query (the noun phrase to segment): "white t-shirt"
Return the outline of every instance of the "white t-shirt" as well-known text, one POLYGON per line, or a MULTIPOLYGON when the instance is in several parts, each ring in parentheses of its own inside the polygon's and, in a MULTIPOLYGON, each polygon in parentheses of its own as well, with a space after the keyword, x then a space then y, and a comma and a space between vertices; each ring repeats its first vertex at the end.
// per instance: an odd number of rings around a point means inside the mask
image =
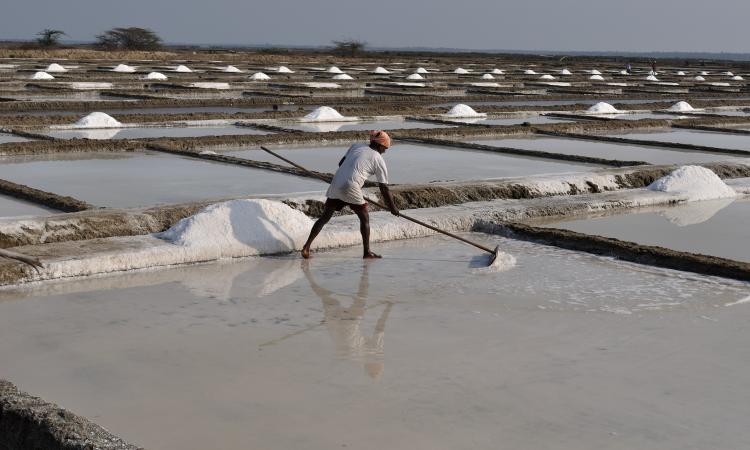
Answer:
POLYGON ((327 191, 326 196, 333 199, 339 199, 347 203, 360 205, 365 203, 362 192, 362 188, 365 182, 369 177, 374 175, 378 183, 388 184, 388 178, 386 165, 382 155, 365 144, 354 144, 348 149, 343 163, 337 170, 327 191))

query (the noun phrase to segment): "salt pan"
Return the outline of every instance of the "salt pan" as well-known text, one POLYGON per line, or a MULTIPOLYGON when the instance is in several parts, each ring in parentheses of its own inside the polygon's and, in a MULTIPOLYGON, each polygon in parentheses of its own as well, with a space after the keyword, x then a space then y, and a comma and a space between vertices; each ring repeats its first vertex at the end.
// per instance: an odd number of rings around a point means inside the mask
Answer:
POLYGON ((677 169, 668 175, 658 179, 648 186, 649 190, 678 194, 686 196, 688 201, 693 201, 706 200, 736 197, 737 193, 722 180, 712 171, 704 167, 698 166, 682 166, 677 169))
POLYGON ((115 128, 122 127, 122 123, 105 113, 101 112, 93 112, 77 121, 74 126, 77 128, 115 128))
POLYGON ((48 73, 43 71, 40 71, 35 73, 31 76, 32 81, 33 80, 51 80, 55 78, 55 77, 48 73))
POLYGON ((450 109, 444 116, 456 118, 459 117, 484 117, 487 115, 484 113, 479 113, 469 106, 464 104, 457 104, 450 109))
POLYGON ((599 102, 589 108, 586 112, 588 114, 613 114, 622 113, 610 104, 605 102, 599 102))
POLYGON ((120 64, 116 66, 110 71, 121 73, 133 73, 136 71, 136 67, 131 66, 124 64, 120 64))

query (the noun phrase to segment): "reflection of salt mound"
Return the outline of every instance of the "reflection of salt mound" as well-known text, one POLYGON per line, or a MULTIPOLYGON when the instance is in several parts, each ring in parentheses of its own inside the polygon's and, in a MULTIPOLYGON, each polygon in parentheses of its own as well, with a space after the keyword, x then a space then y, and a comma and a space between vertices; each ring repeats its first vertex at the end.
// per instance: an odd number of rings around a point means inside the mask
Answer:
POLYGON ((86 139, 95 140, 108 140, 114 138, 121 130, 117 128, 104 128, 100 129, 85 129, 74 131, 75 137, 86 139))
POLYGON ((262 72, 258 72, 249 77, 251 80, 258 81, 262 81, 269 80, 272 78, 266 74, 262 72))
POLYGON ((585 113, 592 114, 616 114, 621 112, 614 107, 610 104, 605 102, 599 102, 589 108, 585 113))
POLYGON ((415 73, 420 74, 426 74, 428 73, 427 69, 426 69, 422 67, 418 67, 415 71, 415 73))
POLYGON ((653 82, 659 81, 657 77, 654 75, 650 75, 646 77, 646 81, 655 81, 653 82))
POLYGON ((545 74, 545 75, 540 76, 540 79, 545 80, 554 80, 555 78, 555 77, 549 74, 545 74))
POLYGON ((684 101, 680 101, 672 105, 669 109, 668 107, 668 111, 675 112, 688 112, 696 110, 688 103, 684 101))
POLYGON ((92 112, 75 123, 75 128, 116 128, 123 127, 121 123, 107 114, 102 112, 92 112))
POLYGON ((524 71, 524 74, 529 75, 533 75, 537 74, 534 70, 528 69, 524 71))
POLYGON ((190 87, 204 89, 221 89, 223 90, 230 89, 230 84, 225 82, 195 82, 190 84, 190 87))
POLYGON ((572 74, 567 68, 560 70, 560 75, 572 75, 572 74))
POLYGON ((110 71, 121 73, 133 73, 137 70, 136 69, 135 67, 124 64, 120 64, 116 66, 110 71))
POLYGON ((423 76, 418 73, 414 73, 409 75, 405 78, 408 80, 423 80, 424 78, 423 76))
POLYGON ((247 200, 235 200, 212 205, 202 210, 195 215, 181 220, 171 228, 157 236, 180 246, 196 248, 212 253, 215 258, 245 256, 261 254, 271 254, 292 251, 301 247, 305 240, 313 221, 304 214, 282 203, 261 199, 249 199, 247 200))
POLYGON ((667 208, 658 213, 670 222, 678 226, 687 226, 702 223, 710 219, 721 210, 734 202, 734 198, 726 198, 722 199, 707 200, 700 202, 693 202, 683 205, 667 208))
POLYGON ((463 68, 459 67, 460 68, 456 68, 454 71, 455 74, 468 74, 469 72, 469 71, 463 68))
POLYGON ((68 70, 62 66, 56 63, 52 63, 44 70, 47 72, 52 72, 54 73, 67 72, 68 70))
POLYGON ((277 70, 277 72, 282 73, 293 73, 295 72, 285 66, 280 66, 277 70))
POLYGON ((184 65, 179 65, 173 70, 176 72, 185 73, 189 73, 193 71, 188 67, 184 65))
POLYGON ((495 75, 500 75, 504 74, 504 71, 500 69, 496 68, 492 70, 491 73, 495 75))
POLYGON ((332 78, 335 80, 353 80, 354 78, 347 74, 343 73, 342 74, 336 75, 332 78))
POLYGON ((167 76, 159 72, 149 72, 144 78, 144 79, 149 80, 167 80, 168 78, 167 76))
POLYGON ((339 113, 338 111, 333 108, 326 106, 322 106, 317 108, 313 111, 305 116, 303 120, 308 121, 322 122, 327 121, 338 121, 347 120, 347 118, 339 113))
POLYGON ((491 74, 483 74, 481 78, 486 80, 490 80, 494 79, 494 76, 491 74))
POLYGON ((55 77, 46 72, 42 71, 40 71, 35 73, 31 76, 32 81, 33 80, 51 80, 55 78, 55 77))
POLYGON ((594 80, 601 81, 605 79, 600 75, 593 75, 589 77, 590 80, 594 80))
POLYGON ((457 117, 484 117, 487 115, 484 113, 479 113, 469 106, 464 104, 457 104, 450 109, 444 116, 456 118, 457 117))
POLYGON ((307 123, 301 126, 302 130, 308 132, 315 132, 319 133, 334 132, 338 131, 340 128, 344 126, 344 123, 338 122, 316 122, 314 123, 307 123))
POLYGON ((259 292, 257 293, 258 297, 262 297, 270 295, 279 290, 292 284, 304 275, 300 266, 300 262, 295 259, 285 259, 283 264, 265 276, 261 285, 259 292))
POLYGON ((243 71, 238 68, 232 65, 230 65, 223 68, 222 71, 226 73, 240 73, 243 71))
POLYGON ((724 183, 714 172, 706 168, 699 166, 682 166, 674 171, 670 174, 655 181, 647 187, 650 190, 685 195, 689 201, 693 201, 726 198, 732 198, 737 195, 735 191, 724 183))
POLYGON ((705 81, 705 78, 704 77, 699 75, 699 76, 694 77, 694 80, 697 81, 705 81))
POLYGON ((332 66, 327 69, 328 74, 329 73, 338 74, 342 74, 343 72, 341 69, 335 66, 332 66))
POLYGON ((376 67, 373 72, 373 73, 378 74, 390 74, 391 72, 386 69, 382 67, 376 67))

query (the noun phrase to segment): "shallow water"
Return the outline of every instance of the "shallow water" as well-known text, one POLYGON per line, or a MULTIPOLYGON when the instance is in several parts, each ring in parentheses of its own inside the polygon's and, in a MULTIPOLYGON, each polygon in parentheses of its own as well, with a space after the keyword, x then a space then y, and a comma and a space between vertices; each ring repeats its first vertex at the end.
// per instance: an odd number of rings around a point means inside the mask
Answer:
MULTIPOLYGON (((434 181, 461 180, 473 180, 543 174, 594 170, 595 166, 591 165, 559 163, 541 159, 507 156, 485 152, 397 143, 383 155, 388 168, 390 183, 420 183, 434 181)), ((300 147, 274 150, 283 156, 310 169, 323 172, 335 172, 339 161, 346 154, 347 146, 334 147, 300 147)), ((286 165, 286 163, 259 149, 223 153, 231 156, 286 165)))
POLYGON ((11 197, 10 196, 0 195, 0 217, 10 217, 35 215, 45 215, 54 213, 55 211, 38 205, 11 197))
POLYGON ((639 113, 629 113, 625 114, 621 114, 613 115, 606 116, 613 119, 622 120, 640 120, 647 119, 670 120, 675 120, 689 118, 689 116, 685 116, 670 114, 639 113))
POLYGON ((744 420, 750 412, 750 395, 745 388, 749 357, 747 347, 736 343, 745 335, 750 305, 723 306, 749 297, 749 285, 647 268, 548 247, 476 234, 469 236, 491 246, 498 244, 518 258, 517 268, 496 274, 474 274, 467 263, 478 254, 473 248, 438 237, 376 245, 387 259, 364 263, 357 248, 319 253, 307 264, 296 257, 252 259, 47 284, 18 291, 3 291, 0 303, 0 361, 0 378, 10 379, 26 390, 90 418, 135 444, 165 450, 275 448, 439 449, 496 448, 498 441, 513 449, 648 448, 741 448, 750 437, 744 420))
POLYGON ((629 133, 612 136, 633 139, 648 140, 652 141, 680 143, 724 148, 746 150, 750 151, 750 136, 727 134, 712 132, 679 130, 665 132, 629 133))
POLYGON ((0 144, 6 143, 17 142, 24 142, 29 141, 29 139, 11 134, 1 133, 0 134, 0 144))
POLYGON ((169 203, 179 203, 235 196, 324 191, 327 185, 315 180, 257 169, 246 168, 151 152, 128 153, 74 154, 69 157, 6 158, 0 161, 0 178, 62 195, 69 195, 98 206, 121 207, 130 207, 169 203))
POLYGON ((489 119, 455 119, 454 121, 462 123, 467 123, 487 125, 519 125, 525 123, 535 124, 554 123, 569 123, 574 121, 551 117, 539 115, 534 116, 515 118, 489 119))
POLYGON ((248 127, 230 126, 208 126, 204 127, 200 126, 188 127, 136 127, 113 129, 97 129, 85 130, 81 129, 73 130, 53 130, 44 132, 43 134, 62 139, 69 139, 80 138, 104 140, 109 139, 127 139, 173 137, 190 137, 209 136, 232 135, 265 135, 271 133, 267 131, 248 127))
POLYGON ((672 249, 750 262, 750 216, 750 198, 734 200, 729 199, 695 202, 681 206, 658 208, 646 208, 627 214, 559 222, 550 226, 591 234, 601 235, 648 245, 655 245, 672 249))
POLYGON ((290 129, 309 132, 358 131, 380 130, 401 129, 421 129, 448 128, 452 126, 450 125, 435 123, 404 120, 382 120, 378 121, 356 122, 336 122, 314 123, 280 123, 279 126, 290 129))
POLYGON ((545 137, 537 137, 533 138, 481 139, 469 141, 473 143, 552 152, 573 155, 577 155, 625 161, 643 161, 655 164, 678 164, 729 160, 750 162, 750 158, 744 158, 712 153, 663 149, 634 145, 572 139, 545 137))

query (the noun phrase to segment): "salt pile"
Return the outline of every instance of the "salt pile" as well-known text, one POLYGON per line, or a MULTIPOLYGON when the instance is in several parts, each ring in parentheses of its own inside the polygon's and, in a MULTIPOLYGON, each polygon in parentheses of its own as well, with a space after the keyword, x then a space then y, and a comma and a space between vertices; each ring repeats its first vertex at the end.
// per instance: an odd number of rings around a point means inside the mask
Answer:
POLYGON ((52 63, 44 70, 47 72, 53 72, 58 73, 63 72, 67 72, 68 70, 62 66, 56 63, 52 63))
POLYGON ((304 115, 304 120, 307 121, 322 122, 327 121, 335 121, 350 120, 342 115, 336 110, 330 107, 326 106, 322 106, 317 108, 313 111, 305 116, 304 115))
POLYGON ((731 79, 735 81, 740 81, 745 79, 741 76, 737 75, 738 76, 733 76, 731 79))
POLYGON ((332 66, 327 69, 328 74, 329 73, 338 74, 342 74, 343 72, 341 69, 335 66, 332 66))
POLYGON ((35 73, 31 76, 32 81, 33 80, 50 80, 54 79, 54 76, 53 76, 48 73, 43 71, 40 71, 35 73))
POLYGON ((343 73, 333 76, 332 78, 335 80, 353 80, 354 78, 347 74, 343 73))
POLYGON ((646 77, 646 81, 651 81, 655 82, 659 81, 657 77, 652 74, 646 77))
POLYGON ((242 73, 243 71, 236 67, 232 65, 230 65, 223 68, 222 69, 223 72, 228 73, 242 73))
POLYGON ((699 75, 694 78, 695 81, 705 81, 705 78, 704 77, 699 75))
POLYGON ((540 77, 540 79, 545 80, 554 80, 555 78, 555 77, 549 74, 545 74, 540 77))
POLYGON ((626 69, 625 71, 624 69, 619 72, 620 75, 630 75, 630 74, 626 69))
POLYGON ((680 76, 684 76, 687 74, 683 71, 679 71, 675 73, 677 74, 675 75, 680 76))
POLYGON ((490 74, 483 74, 481 78, 486 80, 490 80, 494 79, 494 76, 490 74))
POLYGON ((675 112, 688 112, 696 110, 688 103, 684 101, 681 101, 676 103, 669 108, 668 107, 668 111, 675 112))
POLYGON ((524 71, 524 74, 529 75, 533 75, 537 74, 534 70, 528 69, 524 71))
POLYGON ((727 185, 712 171, 706 168, 699 166, 682 166, 668 175, 658 179, 646 188, 653 191, 658 191, 677 194, 686 196, 688 201, 694 201, 736 197, 737 193, 732 188, 727 185))
POLYGON ((426 74, 428 73, 427 69, 423 68, 424 67, 420 67, 415 70, 415 73, 420 74, 426 74))
POLYGON ((734 76, 733 72, 729 71, 725 72, 724 71, 724 75, 730 77, 734 76))
POLYGON ((707 71, 703 71, 699 73, 701 74, 699 75, 705 76, 709 75, 709 72, 707 71))
POLYGON ((596 80, 600 81, 604 80, 603 76, 599 75, 593 75, 588 78, 591 80, 596 80))
POLYGON ((572 75, 572 74, 566 67, 564 70, 563 68, 560 72, 561 75, 572 75))
POLYGON ((391 72, 386 69, 382 67, 378 66, 373 71, 373 73, 378 74, 390 74, 391 72))
POLYGON ((133 73, 137 70, 136 69, 135 67, 124 64, 120 64, 116 66, 110 71, 121 73, 133 73))
POLYGON ((149 72, 144 78, 144 79, 151 80, 167 80, 168 78, 167 76, 159 72, 149 72))
POLYGON ((448 111, 444 116, 449 117, 456 118, 484 117, 487 115, 484 113, 479 113, 469 106, 464 104, 457 104, 448 111))
POLYGON ((469 72, 469 71, 460 67, 458 69, 457 67, 454 71, 455 74, 468 74, 469 72))
POLYGON ((181 220, 168 230, 156 236, 177 245, 209 253, 215 258, 224 258, 287 252, 301 248, 312 225, 313 221, 303 213, 282 203, 261 199, 247 199, 230 201, 212 205, 192 216, 181 220))
POLYGON ((282 73, 293 73, 295 72, 285 66, 280 66, 277 70, 277 72, 282 73))
POLYGON ((176 72, 185 73, 189 73, 193 71, 188 67, 184 65, 179 65, 173 69, 176 72))
POLYGON ((218 154, 214 151, 208 150, 204 150, 200 152, 199 151, 199 155, 216 155, 218 154))
POLYGON ((504 74, 504 71, 500 69, 496 68, 492 70, 491 73, 496 75, 500 75, 504 74))
POLYGON ((258 81, 262 81, 269 80, 272 78, 266 74, 262 72, 258 72, 249 77, 251 80, 258 81))
POLYGON ((601 75, 601 72, 595 69, 594 69, 589 72, 593 75, 601 75))
POLYGON ((195 82, 190 84, 190 87, 196 88, 207 89, 221 89, 223 90, 230 89, 230 84, 225 82, 195 82))
POLYGON ((122 123, 105 113, 101 112, 93 112, 75 122, 75 128, 117 128, 122 127, 122 123))
POLYGON ((414 73, 409 75, 405 78, 408 80, 423 80, 424 78, 423 76, 418 73, 414 73))
POLYGON ((610 104, 605 102, 599 102, 589 108, 586 112, 588 114, 613 114, 622 113, 610 104))

